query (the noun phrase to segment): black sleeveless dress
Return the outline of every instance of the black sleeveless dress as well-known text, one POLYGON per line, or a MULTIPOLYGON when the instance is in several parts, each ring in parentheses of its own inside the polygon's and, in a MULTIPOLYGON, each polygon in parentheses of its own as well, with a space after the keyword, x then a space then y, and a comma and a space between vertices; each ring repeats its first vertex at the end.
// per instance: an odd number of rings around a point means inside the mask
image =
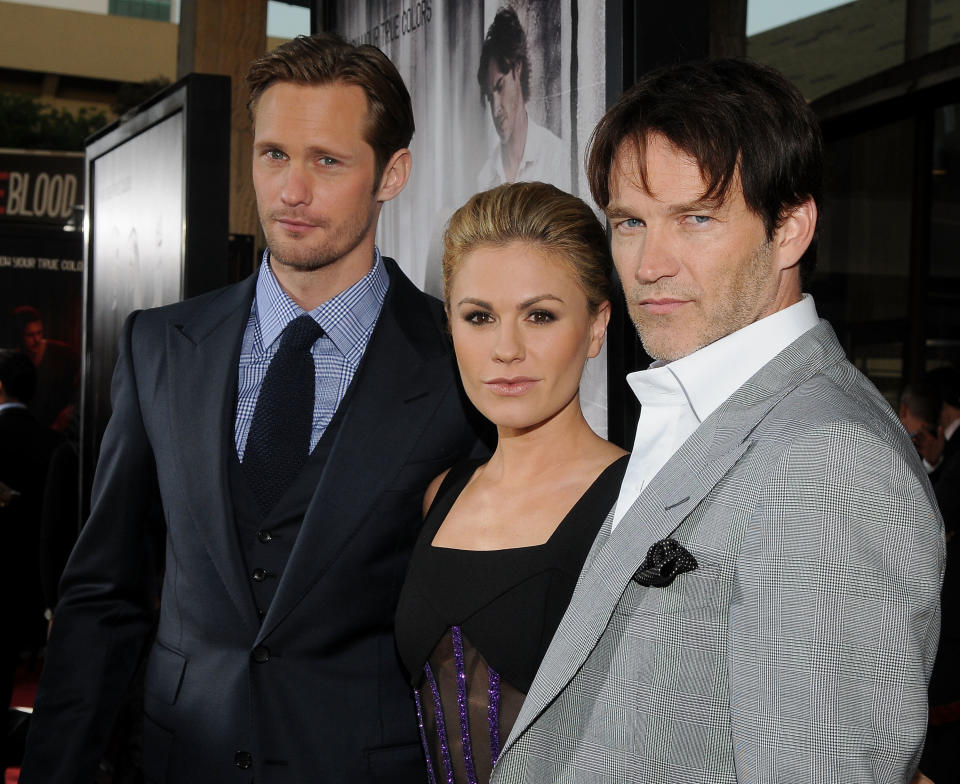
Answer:
POLYGON ((477 784, 489 781, 492 767, 518 715, 522 702, 570 599, 585 558, 602 523, 615 502, 629 457, 625 455, 607 467, 568 513, 547 542, 541 545, 489 551, 463 550, 431 546, 434 536, 463 488, 482 461, 469 461, 456 465, 445 478, 425 519, 397 606, 396 633, 400 657, 411 675, 427 766, 427 782, 477 784))

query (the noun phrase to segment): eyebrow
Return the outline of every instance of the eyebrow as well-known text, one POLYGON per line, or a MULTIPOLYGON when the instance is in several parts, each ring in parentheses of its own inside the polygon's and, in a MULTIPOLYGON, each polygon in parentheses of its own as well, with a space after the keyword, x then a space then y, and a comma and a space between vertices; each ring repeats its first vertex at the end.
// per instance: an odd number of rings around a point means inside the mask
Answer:
POLYGON ((310 156, 316 156, 329 157, 344 161, 352 160, 353 156, 350 153, 334 151, 326 147, 310 146, 306 149, 310 156))
MULTIPOLYGON (((550 293, 546 293, 529 298, 518 304, 517 310, 523 310, 545 300, 552 300, 563 304, 563 300, 558 296, 550 293)), ((475 298, 467 297, 460 300, 457 304, 459 306, 470 304, 490 310, 494 310, 493 305, 485 301, 475 298)))
MULTIPOLYGON (((666 206, 668 213, 673 215, 694 212, 719 210, 723 205, 723 200, 705 197, 691 202, 666 206)), ((618 205, 606 207, 604 213, 608 219, 633 218, 639 217, 635 212, 618 205)))
POLYGON ((631 212, 622 207, 617 206, 613 207, 609 206, 604 209, 604 213, 609 220, 623 218, 634 217, 631 212))
POLYGON ((723 206, 723 200, 711 197, 704 197, 692 202, 670 206, 669 211, 673 214, 704 211, 705 210, 710 211, 717 210, 723 206))

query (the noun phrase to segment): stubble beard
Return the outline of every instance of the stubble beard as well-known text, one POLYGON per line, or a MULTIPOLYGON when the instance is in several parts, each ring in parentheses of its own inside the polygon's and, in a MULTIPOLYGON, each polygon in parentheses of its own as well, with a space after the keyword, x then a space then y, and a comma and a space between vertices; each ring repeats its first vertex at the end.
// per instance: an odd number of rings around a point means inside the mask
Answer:
POLYGON ((350 221, 345 221, 337 226, 331 227, 329 223, 321 223, 317 229, 324 233, 324 238, 319 244, 311 243, 307 240, 300 241, 283 236, 283 229, 272 222, 272 215, 269 221, 261 221, 267 239, 272 261, 296 271, 305 272, 315 271, 331 265, 350 253, 367 237, 376 220, 375 203, 363 214, 350 221), (271 227, 268 232, 267 225, 271 227))
POLYGON ((772 301, 770 260, 773 252, 772 242, 765 241, 743 262, 737 266, 737 274, 726 280, 723 291, 709 304, 709 311, 705 311, 702 293, 670 288, 670 284, 634 285, 626 295, 629 313, 645 351, 653 359, 668 362, 683 358, 756 321, 772 301), (639 305, 640 301, 649 298, 673 298, 693 301, 682 309, 696 308, 696 315, 688 315, 685 322, 675 323, 672 315, 651 314, 639 305))

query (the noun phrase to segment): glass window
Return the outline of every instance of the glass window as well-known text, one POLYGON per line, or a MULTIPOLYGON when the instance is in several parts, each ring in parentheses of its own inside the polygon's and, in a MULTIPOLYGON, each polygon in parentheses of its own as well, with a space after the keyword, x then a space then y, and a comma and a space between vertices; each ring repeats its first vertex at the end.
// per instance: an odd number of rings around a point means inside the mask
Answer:
POLYGON ((960 368, 960 102, 937 107, 934 111, 931 186, 929 283, 927 293, 927 334, 925 352, 927 369, 950 361, 960 368))
POLYGON ((171 21, 171 0, 109 0, 109 13, 111 14, 163 21, 171 21))
POLYGON ((830 141, 827 145, 824 190, 824 213, 821 219, 816 271, 810 287, 821 315, 830 321, 852 360, 892 402, 896 400, 903 371, 903 359, 910 311, 911 237, 914 173, 915 124, 912 118, 830 141))
POLYGON ((955 0, 929 0, 926 4, 905 0, 856 0, 852 3, 833 0, 799 0, 789 3, 776 3, 769 0, 748 0, 746 53, 752 58, 775 67, 789 77, 808 99, 812 100, 914 58, 960 42, 960 4, 955 0), (911 42, 907 42, 908 29, 918 31, 910 34, 911 42))
POLYGON ((928 22, 929 38, 929 51, 935 51, 960 42, 960 5, 954 0, 930 0, 930 17, 928 22))
POLYGON ((299 35, 310 35, 310 9, 300 6, 274 0, 270 0, 267 5, 267 33, 268 37, 286 38, 291 39, 299 35))
MULTIPOLYGON (((775 67, 794 82, 807 99, 811 100, 903 62, 907 0, 858 0, 831 8, 747 37, 747 55, 775 67)), ((750 5, 763 4, 763 0, 753 0, 750 5)))

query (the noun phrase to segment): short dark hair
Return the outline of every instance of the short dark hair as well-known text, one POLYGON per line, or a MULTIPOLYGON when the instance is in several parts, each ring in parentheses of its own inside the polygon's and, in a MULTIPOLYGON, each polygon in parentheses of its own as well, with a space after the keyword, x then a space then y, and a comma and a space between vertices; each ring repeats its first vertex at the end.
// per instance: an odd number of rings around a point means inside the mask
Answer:
POLYGON ((901 408, 905 409, 932 429, 936 429, 939 420, 941 407, 943 402, 938 390, 929 377, 924 376, 914 383, 905 385, 901 391, 899 400, 901 408))
MULTIPOLYGON (((722 201, 738 173, 746 206, 762 220, 769 240, 791 209, 812 198, 817 206, 819 219, 822 196, 823 143, 819 121, 797 88, 775 69, 744 59, 718 59, 670 66, 651 71, 627 90, 604 116, 592 134, 587 157, 587 177, 594 200, 605 210, 610 200, 610 178, 614 159, 624 142, 635 144, 640 156, 640 182, 646 184, 643 157, 650 136, 662 135, 670 144, 696 160, 707 185, 705 197, 722 201)), ((801 280, 806 283, 812 271, 815 256, 809 251, 800 262, 801 280)))
POLYGON ((18 349, 0 349, 0 381, 7 396, 25 404, 29 402, 35 394, 37 382, 37 372, 32 362, 28 356, 18 349))
POLYGON ((529 65, 526 36, 515 10, 509 7, 501 7, 497 12, 487 32, 482 45, 480 61, 477 73, 477 78, 484 97, 488 94, 486 83, 489 64, 492 59, 502 73, 508 73, 515 65, 520 64, 520 82, 524 101, 529 100, 529 65))
POLYGON ((16 335, 19 340, 22 336, 22 334, 28 324, 43 321, 42 315, 38 309, 29 305, 21 305, 14 308, 12 312, 13 320, 17 330, 16 335))
POLYGON ((321 33, 310 36, 298 36, 259 58, 250 65, 246 79, 249 90, 248 108, 254 113, 258 102, 265 91, 276 82, 288 82, 308 86, 322 86, 339 82, 360 87, 366 95, 369 115, 365 138, 376 154, 375 184, 379 181, 389 159, 398 150, 408 147, 414 133, 415 125, 410 95, 396 67, 382 51, 372 45, 352 45, 333 33, 321 33))

